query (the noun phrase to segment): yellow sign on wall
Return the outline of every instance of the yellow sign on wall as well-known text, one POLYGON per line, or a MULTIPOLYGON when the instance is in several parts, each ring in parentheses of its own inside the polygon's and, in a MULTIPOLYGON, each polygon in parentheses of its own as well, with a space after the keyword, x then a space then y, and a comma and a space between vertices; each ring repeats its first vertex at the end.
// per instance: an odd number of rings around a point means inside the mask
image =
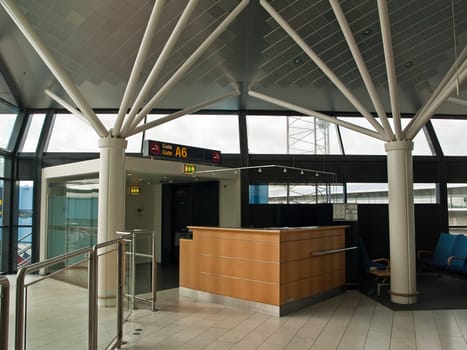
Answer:
POLYGON ((196 170, 196 165, 190 164, 184 164, 184 173, 187 174, 193 174, 196 170))
POLYGON ((138 186, 130 186, 130 194, 133 195, 139 195, 141 191, 140 187, 138 186))

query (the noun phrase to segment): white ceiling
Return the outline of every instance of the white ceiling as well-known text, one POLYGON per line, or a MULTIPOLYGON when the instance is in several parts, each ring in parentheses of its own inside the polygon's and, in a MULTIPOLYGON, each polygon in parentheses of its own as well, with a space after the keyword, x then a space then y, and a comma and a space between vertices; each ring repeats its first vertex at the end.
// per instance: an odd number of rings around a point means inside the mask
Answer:
MULTIPOLYGON (((183 108, 232 91, 234 84, 241 89, 241 96, 230 98, 211 107, 222 109, 279 109, 247 95, 248 88, 299 104, 310 109, 328 111, 356 111, 353 107, 332 84, 329 80, 255 0, 251 0, 249 5, 159 104, 155 108, 183 108)), ((93 108, 118 108, 150 13, 155 0, 10 0, 17 4, 93 108)), ((455 57, 467 44, 467 0, 390 0, 388 2, 402 113, 415 113, 454 61, 455 57)), ((270 2, 364 104, 370 111, 374 111, 328 0, 276 0, 270 2)), ((26 107, 45 108, 57 106, 43 91, 49 89, 66 99, 65 92, 4 11, 0 8, 0 57, 4 64, 4 73, 11 76, 26 107)), ((342 0, 340 2, 387 112, 390 108, 377 4, 375 0, 342 0)), ((156 86, 154 92, 166 81, 238 2, 230 0, 200 0, 156 86)), ((185 0, 167 1, 142 77, 147 76, 186 3, 185 0)), ((446 102, 439 112, 453 114, 467 114, 465 105, 446 102)), ((0 79, 1 98, 12 102, 11 92, 0 79)), ((459 98, 467 100, 466 88, 462 85, 459 98)))

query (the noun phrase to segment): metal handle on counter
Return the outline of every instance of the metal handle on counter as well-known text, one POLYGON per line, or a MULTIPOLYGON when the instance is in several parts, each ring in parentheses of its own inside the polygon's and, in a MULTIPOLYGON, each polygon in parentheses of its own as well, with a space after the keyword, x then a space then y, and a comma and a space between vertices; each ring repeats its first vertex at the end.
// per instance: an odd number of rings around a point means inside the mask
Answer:
POLYGON ((311 255, 314 256, 319 256, 333 254, 343 252, 345 251, 357 249, 357 246, 353 246, 353 247, 344 248, 331 250, 319 251, 315 252, 311 252, 311 255))

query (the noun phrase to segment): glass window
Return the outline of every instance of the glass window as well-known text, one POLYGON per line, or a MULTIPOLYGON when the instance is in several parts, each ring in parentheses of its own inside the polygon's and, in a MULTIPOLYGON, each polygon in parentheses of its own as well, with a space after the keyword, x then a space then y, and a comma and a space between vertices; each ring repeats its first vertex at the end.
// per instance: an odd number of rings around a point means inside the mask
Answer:
MULTIPOLYGON (((384 146, 385 142, 377 139, 357 132, 343 127, 339 127, 341 134, 345 154, 352 155, 352 154, 358 154, 385 155, 386 153, 384 146)), ((412 152, 413 155, 433 155, 426 136, 424 132, 419 132, 414 139, 414 148, 412 152)), ((339 117, 339 119, 372 130, 375 128, 364 118, 353 117, 339 117)), ((402 118, 401 122, 402 130, 410 121, 410 119, 402 118)), ((394 130, 392 118, 388 118, 393 130, 394 130)))
POLYGON ((4 202, 4 181, 0 179, 0 225, 3 225, 3 220, 4 202))
POLYGON ((316 183, 312 184, 265 184, 249 185, 249 204, 305 204, 328 203, 343 203, 343 184, 335 184, 316 183))
MULTIPOLYGON (((99 136, 90 126, 80 119, 70 114, 57 114, 54 123, 47 151, 50 152, 99 152, 98 143, 99 136)), ((126 152, 137 153, 141 152, 142 133, 129 137, 126 152)), ((116 114, 100 114, 98 116, 108 131, 113 126, 116 119, 116 114)))
POLYGON ((457 184, 451 183, 447 184, 448 196, 448 209, 467 209, 467 184, 461 184, 457 183, 457 184))
POLYGON ((388 203, 388 183, 347 183, 347 203, 388 203))
POLYGON ((3 259, 3 229, 4 228, 0 227, 0 272, 3 272, 3 263, 2 265, 3 259))
MULTIPOLYGON (((127 146, 125 152, 128 153, 140 153, 142 145, 142 132, 138 133, 138 134, 131 136, 127 138, 127 146)), ((101 120, 107 130, 110 130, 115 124, 117 118, 117 114, 98 114, 99 119, 101 120)), ((142 124, 144 120, 138 124, 138 126, 142 124)))
POLYGON ((35 152, 36 150, 39 139, 42 129, 45 118, 45 114, 32 114, 30 120, 30 124, 27 132, 25 141, 21 152, 35 152))
POLYGON ((17 118, 16 114, 0 114, 0 148, 7 149, 10 139, 13 128, 17 118))
MULTIPOLYGON (((425 133, 423 130, 420 130, 413 140, 414 144, 414 147, 412 153, 414 155, 433 155, 433 153, 431 149, 425 133)), ((405 118, 401 118, 401 124, 403 130, 409 123, 411 119, 405 118)), ((390 120, 391 124, 392 125, 393 125, 392 121, 392 117, 390 120)))
POLYGON ((413 189, 414 197, 414 203, 417 204, 431 203, 434 204, 438 202, 437 197, 438 199, 437 192, 437 187, 435 183, 414 183, 413 189))
MULTIPOLYGON (((380 140, 352 130, 343 127, 339 127, 341 135, 345 155, 367 154, 376 155, 382 155, 386 154, 384 147, 384 142, 380 140)), ((339 117, 338 119, 372 130, 375 128, 363 117, 339 117)))
POLYGON ((50 152, 98 152, 98 136, 94 130, 87 124, 78 118, 70 114, 56 114, 47 151, 50 152))
POLYGON ((467 183, 447 183, 447 191, 449 226, 449 232, 454 233, 458 233, 467 234, 467 183))
POLYGON ((5 175, 5 158, 2 156, 0 156, 0 177, 4 177, 5 175))
POLYGON ((19 197, 18 220, 17 224, 18 228, 17 239, 17 268, 27 265, 31 262, 32 248, 32 219, 33 211, 32 213, 33 199, 33 181, 19 181, 19 197))
POLYGON ((440 119, 432 118, 431 121, 436 133, 440 143, 442 150, 445 155, 458 156, 463 156, 467 155, 467 139, 465 136, 467 133, 467 120, 440 119))
POLYGON ((296 116, 247 115, 247 122, 248 148, 250 154, 341 154, 336 126, 332 124, 314 117, 296 116))
POLYGON ((95 244, 97 240, 98 193, 98 179, 84 179, 50 184, 48 190, 48 215, 47 256, 52 257, 95 244))
MULTIPOLYGON (((145 139, 157 140, 190 146, 218 150, 224 153, 240 153, 239 138, 238 115, 207 115, 195 114, 184 116, 160 125, 146 131, 145 135, 145 139)), ((164 115, 147 115, 148 122, 161 118, 164 115)))

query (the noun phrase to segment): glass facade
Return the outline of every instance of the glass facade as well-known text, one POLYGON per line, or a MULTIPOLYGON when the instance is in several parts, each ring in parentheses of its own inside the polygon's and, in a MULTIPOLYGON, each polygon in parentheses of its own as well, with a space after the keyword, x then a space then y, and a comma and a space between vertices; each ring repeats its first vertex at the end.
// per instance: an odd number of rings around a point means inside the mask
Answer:
POLYGON ((447 186, 448 197, 447 195, 448 203, 449 227, 449 232, 456 233, 467 234, 467 183, 448 183, 447 186))
POLYGON ((249 204, 308 204, 331 203, 344 203, 344 193, 342 184, 328 183, 314 183, 312 184, 258 184, 249 186, 249 204))
POLYGON ((33 191, 34 187, 32 181, 19 181, 19 202, 17 226, 17 268, 27 265, 31 262, 32 254, 32 241, 33 229, 32 225, 33 203, 33 191))
POLYGON ((15 114, 0 114, 0 148, 4 149, 8 149, 8 147, 11 135, 12 132, 15 124, 17 115, 15 114))
POLYGON ((314 117, 283 116, 247 115, 247 124, 248 148, 250 154, 342 154, 336 127, 335 125, 314 117))
MULTIPOLYGON (((385 155, 384 142, 371 137, 346 128, 340 127, 339 129, 341 133, 345 154, 352 155, 385 155)), ((414 148, 412 152, 413 155, 433 155, 431 148, 425 134, 422 129, 416 136, 413 141, 414 143, 414 148)), ((364 118, 348 117, 339 117, 341 120, 363 127, 367 129, 374 130, 373 126, 364 118)), ((410 121, 410 119, 404 118, 401 121, 402 130, 410 121)), ((392 118, 388 121, 393 124, 392 118)))
MULTIPOLYGON (((239 114, 194 114, 179 118, 128 138, 127 153, 140 153, 143 139, 152 139, 204 148, 217 149, 238 157, 233 159, 240 162, 240 137, 245 136, 248 143, 249 160, 262 157, 272 164, 306 156, 321 155, 341 156, 346 155, 385 155, 384 142, 320 120, 313 117, 276 115, 260 115, 256 113, 246 116, 246 135, 239 135, 239 114), (270 159, 260 155, 273 155, 270 159)), ((33 175, 11 179, 10 159, 15 156, 7 148, 11 146, 11 136, 19 134, 20 125, 15 125, 17 114, 1 114, 0 119, 0 209, 0 243, 3 247, 0 253, 4 255, 3 262, 13 260, 5 254, 18 254, 18 267, 28 262, 33 252, 32 239, 33 225, 33 175), (15 192, 15 208, 8 207, 12 187, 15 192), (6 251, 5 236, 9 247, 17 243, 18 251, 6 251)), ((78 180, 52 184, 50 188, 47 239, 48 255, 52 256, 95 243, 97 231, 97 180, 78 180)), ((303 183, 298 178, 290 181, 286 178, 273 180, 265 178, 267 183, 249 185, 249 203, 294 204, 344 203, 344 198, 349 203, 387 203, 387 183, 360 182, 344 174, 347 184, 303 183)), ((55 115, 45 156, 58 157, 52 153, 98 153, 98 136, 87 123, 67 113, 55 115)), ((467 132, 467 120, 442 118, 436 118, 431 121, 445 156, 467 156, 467 144, 463 135, 467 132)), ((467 204, 464 184, 448 184, 449 225, 457 230, 464 226, 464 210, 467 214, 467 204)), ((31 115, 25 128, 26 132, 21 152, 31 153, 19 157, 33 157, 44 125, 46 114, 41 112, 31 115)), ((415 183, 414 188, 414 204, 437 204, 439 195, 437 183, 415 183)), ((413 156, 433 156, 428 137, 421 130, 414 140, 413 156)), ((112 128, 116 119, 116 113, 97 114, 106 129, 112 128)), ((338 117, 344 120, 367 128, 373 129, 363 117, 338 117)), ((147 115, 147 122, 163 117, 163 115, 147 115)), ((402 118, 403 129, 408 123, 410 118, 402 118)), ((53 163, 66 162, 64 156, 53 163)))
MULTIPOLYGON (((240 152, 239 140, 238 115, 210 115, 194 114, 184 116, 160 125, 146 131, 144 138, 154 140, 185 145, 190 146, 218 150, 224 153, 230 153, 234 154, 240 152)), ((153 121, 165 116, 163 115, 148 115, 147 122, 153 121)))
POLYGON ((441 119, 432 119, 431 122, 434 128, 444 154, 444 155, 459 156, 463 156, 467 155, 467 139, 465 136, 467 132, 467 120, 441 119))
POLYGON ((22 152, 36 152, 36 150, 43 125, 45 118, 45 114, 32 114, 30 122, 26 136, 25 141, 23 145, 22 152))
POLYGON ((47 256, 52 257, 81 248, 88 247, 94 245, 97 241, 98 189, 98 179, 83 179, 50 184, 48 191, 48 216, 47 239, 47 256))

